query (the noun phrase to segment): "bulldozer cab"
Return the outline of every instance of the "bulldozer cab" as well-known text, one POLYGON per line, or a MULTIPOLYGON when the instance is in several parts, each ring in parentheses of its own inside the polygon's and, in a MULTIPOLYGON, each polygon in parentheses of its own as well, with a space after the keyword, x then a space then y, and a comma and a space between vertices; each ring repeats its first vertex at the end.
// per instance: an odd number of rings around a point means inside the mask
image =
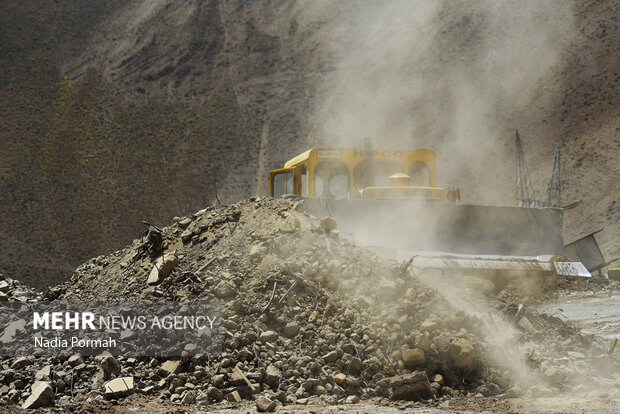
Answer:
POLYGON ((333 198, 337 199, 352 198, 380 199, 385 198, 423 198, 427 200, 458 201, 458 189, 444 189, 435 187, 436 174, 435 170, 436 154, 431 150, 373 150, 371 154, 366 154, 364 149, 313 148, 288 161, 282 169, 272 170, 270 180, 270 196, 277 197, 288 194, 310 197, 333 198), (389 178, 399 173, 398 185, 394 185, 395 180, 389 178))

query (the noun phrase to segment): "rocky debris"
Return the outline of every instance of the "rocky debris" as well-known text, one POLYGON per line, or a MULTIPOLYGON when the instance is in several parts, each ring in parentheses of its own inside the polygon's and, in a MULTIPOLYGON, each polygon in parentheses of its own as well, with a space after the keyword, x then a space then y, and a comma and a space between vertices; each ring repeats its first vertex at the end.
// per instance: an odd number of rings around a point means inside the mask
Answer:
POLYGON ((179 263, 179 259, 176 255, 172 254, 165 254, 156 260, 150 273, 147 282, 148 285, 157 285, 161 283, 179 263))
MULTIPOLYGON (((236 404, 246 399, 266 409, 279 404, 354 404, 364 399, 407 400, 443 399, 473 395, 518 395, 542 388, 569 390, 576 386, 570 381, 579 375, 589 376, 604 385, 620 380, 616 362, 606 353, 610 346, 547 315, 526 315, 520 323, 509 325, 519 339, 505 346, 511 360, 520 359, 533 370, 531 384, 519 385, 513 372, 490 357, 499 347, 489 341, 494 327, 478 313, 461 310, 399 262, 385 259, 341 237, 329 219, 320 220, 295 210, 295 200, 258 198, 228 206, 210 207, 162 229, 162 256, 155 258, 140 254, 142 243, 138 240, 119 252, 95 258, 79 267, 69 282, 51 289, 47 297, 75 301, 103 300, 220 301, 223 336, 222 353, 209 356, 194 348, 175 360, 143 355, 83 357, 70 353, 53 357, 3 357, 0 384, 8 389, 0 395, 0 405, 20 404, 34 380, 47 380, 55 393, 57 406, 76 400, 78 395, 87 399, 119 397, 134 390, 177 404, 236 404), (149 276, 158 261, 162 265, 169 256, 176 262, 154 286, 148 283, 149 276)), ((511 320, 517 309, 499 300, 493 305, 511 320)), ((9 300, 14 301, 14 292, 33 301, 37 299, 10 281, 9 300)), ((466 291, 461 293, 469 299, 475 292, 466 291)))
POLYGON ((260 340, 264 342, 273 342, 277 340, 278 336, 277 332, 270 330, 268 331, 262 332, 260 336, 260 340))
POLYGON ((177 361, 167 360, 161 367, 159 371, 161 376, 165 377, 168 376, 172 374, 176 374, 180 372, 182 368, 181 363, 181 361, 177 361))
POLYGON ((285 325, 283 332, 283 335, 288 338, 292 338, 296 336, 300 329, 300 325, 296 322, 290 322, 285 325))
POLYGON ((414 401, 424 399, 428 399, 433 398, 433 392, 429 381, 425 371, 416 371, 410 374, 396 376, 389 379, 389 385, 391 388, 390 395, 392 399, 401 400, 410 400, 414 401))
POLYGON ((475 352, 473 346, 466 340, 462 338, 458 338, 449 345, 448 350, 450 357, 454 363, 457 368, 469 369, 474 361, 475 356, 475 352))
POLYGON ((11 365, 11 368, 15 370, 20 370, 27 366, 32 364, 33 363, 32 359, 31 359, 27 357, 19 357, 15 359, 11 365))
POLYGON ((264 378, 264 383, 268 385, 273 388, 276 388, 282 378, 282 374, 280 370, 273 365, 269 365, 266 370, 264 378))
POLYGON ((258 411, 261 412, 271 412, 275 410, 277 405, 276 402, 264 396, 259 396, 256 400, 256 406, 258 411))
POLYGON ((120 377, 107 382, 106 382, 104 386, 105 391, 104 396, 107 398, 118 398, 125 397, 133 393, 134 389, 134 381, 133 377, 120 377))
POLYGON ((54 393, 49 383, 42 381, 37 381, 32 385, 32 389, 31 394, 22 405, 22 408, 27 409, 32 409, 41 407, 49 405, 53 403, 54 399, 54 393))
POLYGON ((620 268, 617 268, 613 269, 609 269, 607 272, 607 276, 609 280, 617 282, 620 282, 620 268))
POLYGON ((118 360, 112 356, 106 356, 101 359, 101 368, 104 374, 105 374, 105 378, 110 378, 119 374, 120 372, 120 366, 118 360))
POLYGON ((415 348, 417 349, 406 349, 402 351, 402 356, 403 362, 405 367, 409 369, 413 369, 417 367, 425 365, 426 360, 423 349, 415 348))

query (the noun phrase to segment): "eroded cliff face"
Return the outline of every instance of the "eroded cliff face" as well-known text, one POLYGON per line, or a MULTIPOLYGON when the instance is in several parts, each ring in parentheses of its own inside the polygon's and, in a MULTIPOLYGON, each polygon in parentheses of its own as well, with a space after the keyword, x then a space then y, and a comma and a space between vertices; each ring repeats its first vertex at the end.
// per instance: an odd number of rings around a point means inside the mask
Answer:
MULTIPOLYGON (((617 1, 559 3, 545 8, 531 1, 516 9, 507 2, 482 2, 473 7, 464 2, 393 2, 381 8, 372 2, 176 1, 104 1, 87 5, 77 1, 39 4, 33 0, 3 5, 1 27, 0 112, 2 116, 0 163, 0 233, 39 250, 60 264, 74 266, 88 258, 124 245, 142 232, 142 220, 164 225, 174 216, 194 211, 214 201, 216 191, 225 203, 267 191, 267 172, 312 145, 357 145, 364 135, 372 135, 376 146, 431 147, 438 151, 440 184, 461 187, 466 202, 509 204, 513 203, 513 129, 521 130, 535 187, 542 189, 551 163, 554 142, 562 141, 564 201, 589 200, 588 211, 600 211, 594 227, 620 222, 615 179, 618 175, 618 57, 617 1), (536 36, 524 43, 525 27, 536 36)), ((618 254, 614 237, 620 229, 612 228, 601 236, 607 255, 618 254)), ((576 215, 567 215, 570 235, 590 230, 576 215)))

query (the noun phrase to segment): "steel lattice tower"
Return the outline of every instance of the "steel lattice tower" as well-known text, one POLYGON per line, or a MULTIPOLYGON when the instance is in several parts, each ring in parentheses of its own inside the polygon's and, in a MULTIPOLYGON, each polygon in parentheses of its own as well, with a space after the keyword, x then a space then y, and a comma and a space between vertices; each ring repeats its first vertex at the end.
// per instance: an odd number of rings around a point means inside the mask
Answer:
POLYGON ((547 182, 542 201, 547 207, 561 207, 561 191, 560 168, 560 144, 559 141, 556 145, 552 166, 549 178, 547 182))
POLYGON ((530 181, 529 174, 521 139, 517 129, 515 142, 516 152, 516 194, 516 199, 519 207, 533 207, 533 201, 530 192, 530 181))

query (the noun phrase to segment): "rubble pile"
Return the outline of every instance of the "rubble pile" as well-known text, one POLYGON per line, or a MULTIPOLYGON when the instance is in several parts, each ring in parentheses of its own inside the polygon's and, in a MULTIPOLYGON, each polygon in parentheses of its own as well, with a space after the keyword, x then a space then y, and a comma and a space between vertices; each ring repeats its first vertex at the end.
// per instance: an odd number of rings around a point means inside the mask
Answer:
MULTIPOLYGON (((526 359, 540 375, 526 390, 509 369, 491 358, 493 342, 487 341, 488 322, 457 307, 410 269, 409 264, 386 259, 341 237, 332 218, 319 219, 296 210, 299 200, 254 198, 233 205, 207 208, 190 217, 176 218, 174 224, 161 230, 161 245, 154 246, 142 238, 112 255, 96 257, 78 268, 70 281, 46 291, 41 299, 78 301, 115 300, 218 301, 222 302, 222 354, 185 356, 177 360, 147 356, 115 357, 103 354, 92 358, 69 352, 57 356, 3 358, 0 374, 0 404, 21 404, 25 407, 119 398, 138 392, 181 404, 225 404, 253 400, 258 411, 273 411, 279 404, 351 404, 367 398, 385 404, 403 400, 429 400, 435 403, 459 395, 511 395, 543 389, 551 392, 571 386, 571 374, 558 367, 565 358, 575 358, 587 365, 592 359, 613 368, 615 360, 600 353, 604 350, 595 338, 587 338, 554 321, 531 315, 516 322, 513 329, 524 337, 515 347, 528 354, 526 359)), ((603 380, 612 383, 620 379, 614 371, 603 380)), ((505 305, 504 311, 510 319, 517 310, 505 305)))
POLYGON ((9 301, 15 301, 24 302, 41 300, 43 294, 37 292, 28 286, 17 280, 12 279, 0 273, 0 302, 9 301))

